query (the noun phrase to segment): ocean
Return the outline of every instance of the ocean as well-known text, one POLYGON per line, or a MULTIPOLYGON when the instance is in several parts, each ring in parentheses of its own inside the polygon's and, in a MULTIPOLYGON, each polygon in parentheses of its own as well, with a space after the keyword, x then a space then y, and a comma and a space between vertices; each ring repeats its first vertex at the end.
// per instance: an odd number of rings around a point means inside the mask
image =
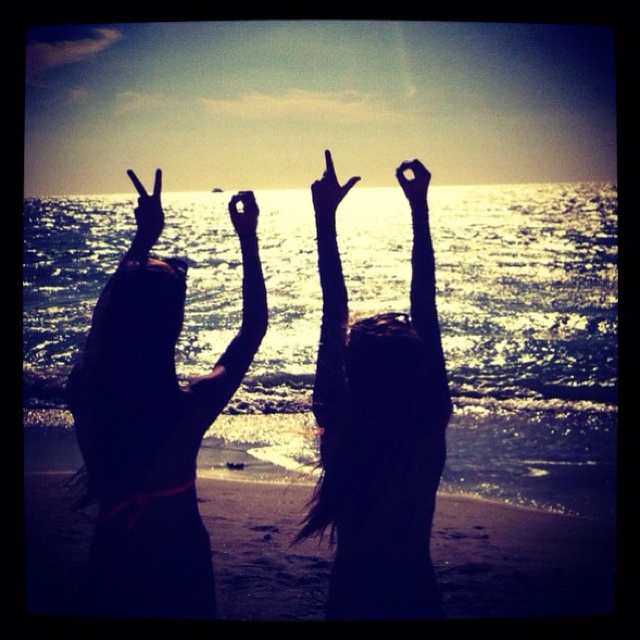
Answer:
MULTIPOLYGON (((598 183, 455 186, 430 186, 430 219, 437 266, 438 311, 454 404, 448 435, 448 456, 440 490, 588 517, 614 519, 616 512, 618 385, 618 199, 615 185, 598 183)), ((255 191, 260 211, 259 235, 270 309, 270 328, 243 385, 205 437, 199 462, 201 472, 270 481, 315 477, 318 452, 314 421, 310 411, 321 305, 310 189, 255 191)), ((23 301, 23 387, 25 471, 79 463, 70 417, 62 400, 64 381, 83 344, 97 297, 128 247, 134 231, 135 193, 118 195, 29 198, 24 200, 23 301)), ((241 265, 239 245, 226 211, 230 193, 167 193, 163 195, 166 225, 155 252, 157 256, 183 258, 189 263, 188 290, 184 326, 175 355, 181 378, 208 371, 236 332, 241 318, 241 265)), ((385 311, 409 312, 411 230, 409 209, 400 188, 365 188, 357 185, 338 210, 338 235, 352 314, 360 316, 385 311)))

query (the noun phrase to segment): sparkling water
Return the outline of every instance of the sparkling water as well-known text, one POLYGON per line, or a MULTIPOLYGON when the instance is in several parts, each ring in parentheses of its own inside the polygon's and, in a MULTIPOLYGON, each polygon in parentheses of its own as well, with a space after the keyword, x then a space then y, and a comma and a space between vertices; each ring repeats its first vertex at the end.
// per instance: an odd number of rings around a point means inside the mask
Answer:
MULTIPOLYGON (((617 191, 612 184, 583 183, 452 187, 431 186, 429 194, 431 228, 437 267, 438 310, 454 403, 448 438, 448 458, 442 488, 543 507, 607 517, 614 515, 617 417, 617 327, 618 280, 617 191)), ((310 408, 321 305, 311 193, 307 189, 255 192, 260 210, 259 235, 270 309, 270 328, 243 385, 207 436, 204 449, 237 446, 254 459, 266 460, 284 468, 315 464, 318 456, 310 408)), ((97 297, 128 247, 134 232, 134 194, 27 199, 24 203, 24 325, 25 409, 60 406, 60 388, 84 341, 97 297)), ((209 370, 240 326, 242 262, 238 242, 227 214, 228 193, 163 193, 166 226, 155 255, 186 259, 190 266, 184 328, 176 352, 178 374, 185 377, 209 370)), ((364 188, 356 186, 338 210, 338 236, 352 315, 409 310, 411 224, 408 204, 399 188, 364 188)))

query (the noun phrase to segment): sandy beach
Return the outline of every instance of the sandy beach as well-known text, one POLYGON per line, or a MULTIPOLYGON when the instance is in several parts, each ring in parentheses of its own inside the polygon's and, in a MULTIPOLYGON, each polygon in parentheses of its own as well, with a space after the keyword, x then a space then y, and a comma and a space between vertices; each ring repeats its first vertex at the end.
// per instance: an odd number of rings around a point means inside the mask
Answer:
MULTIPOLYGON (((447 620, 586 619, 607 620, 617 613, 615 594, 616 572, 616 537, 613 523, 531 510, 467 497, 444 495, 439 496, 432 543, 432 554, 442 589, 447 620)), ((313 487, 309 484, 288 482, 282 484, 202 477, 197 478, 201 512, 212 541, 220 621, 322 621, 332 553, 326 542, 308 541, 293 547, 289 546, 313 487)), ((69 475, 62 472, 25 473, 24 495, 26 574, 25 614, 32 620, 55 618, 76 619, 75 604, 88 554, 92 524, 71 511, 64 500, 63 482, 69 475)))

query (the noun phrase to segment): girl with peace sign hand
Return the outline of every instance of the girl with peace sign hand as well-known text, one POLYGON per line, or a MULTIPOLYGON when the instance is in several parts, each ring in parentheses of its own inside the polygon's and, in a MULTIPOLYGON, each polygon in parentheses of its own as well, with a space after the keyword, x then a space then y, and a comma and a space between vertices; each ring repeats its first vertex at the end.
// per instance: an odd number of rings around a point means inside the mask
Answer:
POLYGON ((83 492, 77 507, 97 506, 82 614, 114 617, 183 618, 216 618, 216 597, 209 536, 199 515, 196 488, 196 459, 204 433, 223 410, 245 376, 267 328, 268 311, 257 237, 258 209, 252 192, 240 192, 229 202, 229 214, 238 235, 243 262, 243 315, 238 333, 209 372, 182 385, 178 381, 175 368, 175 346, 182 327, 185 300, 187 264, 179 260, 154 258, 149 255, 166 224, 161 202, 162 174, 158 169, 150 196, 134 172, 127 172, 139 196, 135 214, 137 228, 133 242, 99 298, 84 351, 72 371, 67 386, 67 399, 85 466, 75 477, 83 492))

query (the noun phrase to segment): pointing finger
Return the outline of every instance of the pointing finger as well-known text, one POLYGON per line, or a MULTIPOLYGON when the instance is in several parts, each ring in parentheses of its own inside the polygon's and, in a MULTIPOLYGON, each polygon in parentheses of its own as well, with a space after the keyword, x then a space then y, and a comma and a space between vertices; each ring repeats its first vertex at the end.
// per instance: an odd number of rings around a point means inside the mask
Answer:
POLYGON ((332 175, 336 175, 331 153, 328 149, 325 152, 326 170, 328 174, 332 175))

